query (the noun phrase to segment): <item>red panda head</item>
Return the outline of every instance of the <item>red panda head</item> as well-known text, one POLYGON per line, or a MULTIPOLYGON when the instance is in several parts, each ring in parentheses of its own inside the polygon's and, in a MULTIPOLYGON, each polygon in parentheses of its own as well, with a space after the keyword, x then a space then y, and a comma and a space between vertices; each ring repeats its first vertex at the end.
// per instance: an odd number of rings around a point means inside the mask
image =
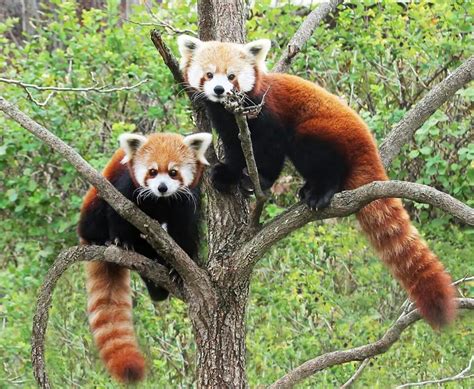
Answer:
POLYGON ((128 164, 132 177, 140 187, 144 188, 157 197, 166 197, 187 192, 189 187, 197 185, 203 166, 209 164, 205 157, 205 153, 212 140, 212 135, 208 133, 198 133, 184 137, 178 134, 164 133, 156 133, 147 137, 137 134, 122 134, 119 138, 120 144, 125 153, 122 164, 128 164))
POLYGON ((206 98, 212 101, 219 102, 234 89, 243 92, 250 92, 255 86, 259 72, 266 72, 265 59, 271 46, 270 40, 264 39, 254 41, 247 44, 241 44, 212 41, 204 42, 196 38, 186 35, 181 35, 178 39, 178 44, 181 55, 181 67, 185 79, 190 86, 203 93, 206 98))

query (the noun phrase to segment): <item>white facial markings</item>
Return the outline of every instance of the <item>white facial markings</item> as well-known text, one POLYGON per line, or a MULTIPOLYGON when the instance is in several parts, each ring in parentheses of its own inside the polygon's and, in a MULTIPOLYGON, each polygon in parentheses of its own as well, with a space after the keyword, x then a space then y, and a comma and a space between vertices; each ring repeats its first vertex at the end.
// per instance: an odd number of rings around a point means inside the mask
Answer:
POLYGON ((256 77, 255 73, 255 69, 252 66, 248 65, 243 70, 236 74, 240 90, 240 91, 244 92, 248 92, 252 90, 255 84, 256 77))
POLYGON ((184 186, 190 186, 194 180, 195 168, 195 166, 189 164, 185 164, 187 165, 183 165, 180 169, 180 173, 183 181, 184 186))
POLYGON ((204 71, 200 65, 194 62, 193 62, 189 68, 188 71, 188 81, 190 85, 191 86, 196 89, 200 89, 200 83, 201 79, 205 73, 204 72, 204 71))
POLYGON ((181 185, 179 180, 175 180, 170 177, 167 173, 159 173, 155 178, 151 178, 147 180, 147 185, 151 190, 155 196, 160 197, 165 197, 173 195, 179 189, 181 185), (166 191, 160 192, 160 186, 166 186, 166 191))
POLYGON ((220 101, 220 98, 225 96, 233 90, 234 86, 228 79, 227 75, 223 74, 214 74, 213 78, 204 82, 203 90, 206 95, 210 100, 215 102, 220 101), (216 87, 221 87, 224 89, 223 93, 219 94, 216 93, 215 90, 216 87))
POLYGON ((141 161, 136 161, 133 166, 133 167, 135 178, 140 186, 145 187, 145 178, 147 174, 148 170, 147 166, 140 162, 141 161))

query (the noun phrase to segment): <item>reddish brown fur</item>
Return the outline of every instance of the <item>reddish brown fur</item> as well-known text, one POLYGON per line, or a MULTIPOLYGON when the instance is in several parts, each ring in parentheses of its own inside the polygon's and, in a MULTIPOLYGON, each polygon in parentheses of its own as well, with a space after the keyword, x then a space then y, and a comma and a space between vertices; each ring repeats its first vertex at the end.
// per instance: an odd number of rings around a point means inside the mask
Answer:
MULTIPOLYGON (((350 168, 344 189, 354 189, 372 181, 388 179, 384 169, 374 140, 366 125, 360 117, 337 97, 312 83, 297 77, 283 74, 263 74, 257 82, 261 94, 269 87, 266 103, 270 110, 296 129, 297 135, 310 135, 333 144, 347 160, 347 164, 350 168)), ((371 203, 358 212, 357 217, 363 229, 378 253, 407 291, 416 304, 421 313, 434 328, 438 328, 451 322, 455 316, 456 307, 454 298, 456 294, 451 279, 438 259, 429 249, 410 222, 408 215, 399 199, 381 199, 371 203)))
MULTIPOLYGON (((102 262, 91 262, 86 265, 89 321, 99 353, 112 377, 123 383, 132 383, 142 380, 145 376, 145 360, 140 351, 135 337, 132 318, 132 306, 129 270, 116 265, 102 262)), ((180 163, 187 162, 195 165, 196 169, 193 182, 190 187, 197 185, 204 168, 203 164, 196 160, 195 156, 191 149, 182 142, 184 138, 179 134, 151 134, 146 144, 138 150, 136 154, 129 164, 121 163, 126 154, 122 149, 118 149, 114 154, 103 171, 102 175, 110 181, 123 173, 125 169, 129 169, 133 180, 138 187, 138 184, 133 176, 132 166, 135 160, 140 159, 149 162, 156 162, 160 173, 168 172, 170 162, 180 163)), ((84 197, 81 214, 89 211, 98 204, 98 191, 92 186, 84 197)), ((80 238, 81 244, 89 244, 85 239, 80 238)))
POLYGON ((89 300, 88 312, 90 316, 89 320, 100 355, 111 375, 120 382, 127 383, 135 382, 143 379, 145 375, 145 361, 138 347, 135 337, 133 326, 131 310, 132 308, 129 270, 116 265, 100 262, 91 262, 86 265, 87 285, 89 300))

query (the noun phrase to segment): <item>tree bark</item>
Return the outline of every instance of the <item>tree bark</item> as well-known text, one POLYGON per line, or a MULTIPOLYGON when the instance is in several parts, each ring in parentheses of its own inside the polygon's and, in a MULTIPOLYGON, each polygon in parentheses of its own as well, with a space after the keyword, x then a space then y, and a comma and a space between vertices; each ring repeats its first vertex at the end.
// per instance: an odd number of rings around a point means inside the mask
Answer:
MULTIPOLYGON (((233 269, 234 254, 251 233, 249 222, 249 199, 244 197, 240 192, 232 195, 223 195, 213 189, 208 174, 205 175, 204 184, 207 201, 208 248, 209 252, 206 266, 214 286, 216 301, 190 301, 189 312, 195 334, 198 357, 197 386, 201 388, 248 388, 246 372, 245 314, 249 291, 249 276, 236 284, 228 281, 233 269)), ((245 28, 246 8, 243 0, 203 0, 198 2, 199 35, 202 40, 221 40, 241 43, 245 42, 245 28)), ((217 147, 217 156, 213 156, 212 160, 222 156, 222 151, 217 147)))
POLYGON ((190 304, 190 314, 198 352, 197 359, 198 388, 247 388, 246 365, 246 347, 245 314, 249 291, 249 282, 245 282, 238 288, 226 291, 222 290, 218 292, 218 300, 216 304, 207 304, 209 315, 202 314, 200 304, 190 304))

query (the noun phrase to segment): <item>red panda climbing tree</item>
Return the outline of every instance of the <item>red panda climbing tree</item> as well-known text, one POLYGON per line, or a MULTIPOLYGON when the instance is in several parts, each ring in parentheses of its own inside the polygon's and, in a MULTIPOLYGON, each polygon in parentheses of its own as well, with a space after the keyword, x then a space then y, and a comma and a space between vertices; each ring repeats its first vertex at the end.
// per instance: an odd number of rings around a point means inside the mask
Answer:
MULTIPOLYGON (((321 211, 311 212, 304 204, 296 204, 263 226, 257 222, 264 198, 259 195, 256 203, 240 194, 224 195, 214 191, 206 176, 204 181, 207 209, 206 213, 208 256, 205 262, 198 265, 168 236, 156 221, 151 220, 123 197, 72 149, 5 100, 0 97, 0 109, 65 157, 87 181, 96 187, 103 197, 119 214, 137 227, 156 250, 174 267, 181 277, 182 284, 171 279, 166 268, 137 254, 114 247, 91 246, 71 248, 61 253, 48 274, 40 294, 33 326, 32 352, 35 377, 42 388, 50 388, 44 360, 44 340, 52 292, 59 277, 74 263, 80 261, 101 260, 115 263, 135 270, 166 287, 175 297, 187 302, 197 347, 197 382, 199 387, 223 388, 227 387, 248 388, 246 376, 245 313, 249 292, 249 281, 254 267, 265 252, 274 244, 296 229, 312 221, 350 215, 371 201, 383 197, 401 197, 432 204, 455 216, 464 223, 474 225, 474 210, 451 197, 427 186, 403 182, 376 182, 354 190, 337 194, 329 207, 321 211)), ((382 155, 387 165, 418 127, 446 100, 473 78, 474 58, 472 57, 423 98, 394 129, 382 146, 382 155)), ((400 336, 403 330, 419 319, 418 311, 406 311, 379 341, 361 347, 324 354, 299 366, 271 386, 276 388, 291 387, 305 378, 328 367, 352 361, 361 361, 386 351, 400 336)), ((198 4, 200 38, 241 42, 245 40, 245 6, 243 0, 202 0, 198 4)), ((293 39, 277 67, 280 71, 288 65, 320 21, 342 1, 331 1, 312 12, 293 39)), ((152 40, 177 81, 183 82, 177 63, 158 32, 153 31, 152 40)), ((237 114, 241 125, 242 143, 250 173, 256 182, 255 163, 250 156, 251 145, 245 130, 245 121, 237 114)), ((199 107, 193 106, 197 125, 200 131, 210 131, 209 122, 199 107)), ((459 304, 460 309, 474 309, 474 298, 461 298, 459 304)), ((215 163, 217 156, 211 155, 210 161, 215 163)))

